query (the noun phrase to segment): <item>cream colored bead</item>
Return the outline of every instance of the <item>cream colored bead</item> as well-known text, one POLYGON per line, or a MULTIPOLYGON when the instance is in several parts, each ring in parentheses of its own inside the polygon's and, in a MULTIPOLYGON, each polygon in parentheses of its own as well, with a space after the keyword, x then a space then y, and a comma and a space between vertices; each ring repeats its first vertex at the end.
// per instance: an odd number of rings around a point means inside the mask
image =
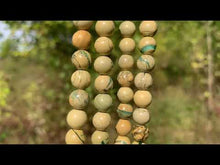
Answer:
POLYGON ((77 50, 77 51, 73 53, 71 60, 74 65, 77 69, 87 69, 90 65, 92 63, 91 56, 89 52, 85 50, 77 50))
POLYGON ((126 104, 120 103, 117 109, 117 112, 120 118, 127 118, 131 116, 133 111, 133 109, 132 105, 128 104, 126 104))
POLYGON ((132 37, 134 34, 136 30, 135 24, 133 22, 129 21, 125 21, 121 23, 119 27, 119 29, 123 37, 132 37))
POLYGON ((112 89, 113 87, 113 81, 110 76, 104 75, 99 75, 95 80, 95 81, 94 85, 96 90, 100 93, 105 93, 112 89))
POLYGON ((118 64, 121 69, 131 69, 132 68, 134 64, 134 60, 132 56, 130 55, 122 55, 119 59, 118 64))
POLYGON ((110 55, 111 52, 113 48, 113 43, 111 39, 107 37, 99 37, 95 42, 94 46, 97 53, 99 53, 101 55, 110 55))
POLYGON ((120 101, 120 102, 124 103, 128 103, 129 102, 133 99, 134 93, 132 89, 128 87, 123 87, 119 88, 119 89, 117 93, 117 96, 120 101))
POLYGON ((78 70, 76 71, 72 74, 71 79, 72 85, 76 88, 80 89, 84 89, 88 87, 89 86, 91 81, 91 77, 89 73, 89 72, 82 70, 78 70))
POLYGON ((131 38, 124 38, 120 41, 119 46, 120 50, 125 54, 132 54, 130 53, 134 52, 135 48, 135 41, 131 38))
POLYGON ((141 71, 145 72, 150 71, 154 68, 155 64, 155 62, 154 58, 150 55, 143 55, 139 57, 137 61, 137 68, 141 71))
POLYGON ((96 130, 93 134, 92 133, 91 140, 92 144, 108 144, 109 140, 109 134, 107 132, 101 131, 96 130))
POLYGON ((91 25, 92 27, 93 21, 86 21, 82 20, 84 21, 73 21, 73 23, 76 27, 78 29, 82 30, 86 30, 90 29, 91 25))
POLYGON ((111 36, 115 28, 114 22, 112 21, 97 21, 95 27, 95 29, 98 35, 101 36, 111 36))
POLYGON ((149 55, 153 54, 155 52, 156 48, 156 40, 154 38, 150 37, 143 37, 140 41, 138 46, 141 52, 142 53, 146 55, 148 54, 149 55))
POLYGON ((70 105, 74 106, 73 107, 73 108, 78 109, 85 109, 87 106, 89 102, 89 96, 87 92, 84 90, 79 89, 75 90, 71 93, 69 97, 69 101, 70 105))
POLYGON ((150 117, 149 111, 147 109, 141 108, 136 108, 133 113, 133 118, 135 122, 142 125, 147 123, 149 121, 150 117))
POLYGON ((104 112, 113 105, 112 104, 113 101, 111 96, 107 94, 99 94, 95 97, 94 101, 94 105, 96 108, 97 109, 102 112, 104 112))
POLYGON ((94 63, 94 68, 96 71, 97 72, 100 74, 106 74, 110 72, 113 66, 113 62, 112 61, 109 57, 105 56, 101 56, 97 58, 96 59, 94 63))
POLYGON ((115 141, 115 144, 131 144, 130 139, 126 136, 118 136, 115 141))
POLYGON ((102 131, 106 129, 110 124, 111 122, 111 117, 108 113, 98 112, 93 116, 93 120, 92 120, 94 127, 98 130, 102 131))
POLYGON ((87 120, 87 116, 86 112, 85 112, 81 110, 78 110, 74 109, 70 111, 67 116, 66 120, 69 126, 74 129, 81 129, 81 126, 82 128, 85 124, 87 120))
POLYGON ((129 120, 121 119, 119 119, 118 123, 116 125, 116 130, 119 135, 124 136, 128 134, 131 130, 131 124, 129 120))
POLYGON ((66 133, 65 138, 66 145, 67 144, 84 144, 85 140, 85 136, 83 130, 77 130, 71 129, 66 133))
POLYGON ((90 33, 87 31, 83 30, 79 30, 73 34, 72 39, 72 43, 75 47, 79 49, 83 49, 85 50, 89 48, 91 41, 91 37, 92 37, 90 33))
POLYGON ((152 36, 150 37, 154 36, 157 30, 157 25, 155 21, 142 21, 139 27, 139 30, 141 34, 145 37, 146 36, 152 36))
POLYGON ((153 80, 151 75, 147 73, 141 72, 139 73, 135 76, 134 83, 137 88, 141 90, 146 90, 153 84, 153 80))
POLYGON ((146 107, 150 104, 152 100, 152 96, 150 92, 148 91, 143 90, 139 90, 135 92, 134 97, 134 101, 137 106, 141 108, 145 108, 146 107))
POLYGON ((133 83, 134 76, 133 76, 132 72, 128 71, 123 71, 119 72, 119 73, 117 77, 117 80, 120 85, 124 87, 128 87, 129 86, 133 83))

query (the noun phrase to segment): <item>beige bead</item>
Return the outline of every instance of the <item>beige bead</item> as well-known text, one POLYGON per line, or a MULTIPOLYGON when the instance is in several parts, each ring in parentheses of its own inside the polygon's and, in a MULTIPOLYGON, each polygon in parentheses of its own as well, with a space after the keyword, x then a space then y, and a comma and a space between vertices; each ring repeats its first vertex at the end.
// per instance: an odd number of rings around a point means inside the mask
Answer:
POLYGON ((116 125, 116 130, 119 135, 124 136, 128 134, 131 130, 131 124, 129 120, 121 119, 119 119, 118 123, 116 125))
POLYGON ((110 55, 111 52, 113 48, 113 43, 111 39, 107 37, 99 37, 95 42, 94 46, 97 53, 99 53, 101 55, 110 55))
POLYGON ((137 106, 141 108, 145 108, 146 107, 150 104, 152 100, 152 96, 150 92, 148 91, 143 90, 139 90, 135 92, 134 97, 134 101, 137 106))
POLYGON ((119 59, 118 64, 121 69, 131 69, 132 68, 134 64, 134 60, 132 56, 130 55, 122 55, 119 59))
POLYGON ((101 131, 96 130, 93 134, 92 133, 91 140, 92 144, 108 144, 109 140, 109 134, 107 132, 101 131))
POLYGON ((74 65, 77 69, 86 69, 90 66, 92 62, 90 53, 88 51, 84 50, 77 50, 77 51, 73 53, 71 60, 74 65))
POLYGON ((146 90, 153 84, 153 80, 151 75, 148 73, 141 72, 139 73, 135 76, 134 83, 137 88, 141 90, 146 90))
POLYGON ((91 81, 91 77, 89 73, 89 72, 82 70, 77 70, 72 74, 71 79, 72 85, 76 88, 80 89, 84 89, 88 87, 89 86, 91 81))
POLYGON ((155 64, 155 62, 154 58, 150 55, 143 55, 139 57, 137 61, 137 68, 141 71, 145 72, 150 71, 154 68, 155 64))
POLYGON ((69 126, 74 129, 81 129, 85 124, 87 120, 87 116, 86 112, 85 112, 81 110, 78 110, 74 109, 70 111, 67 116, 66 120, 69 126))
POLYGON ((125 21, 121 23, 119 27, 119 29, 123 37, 132 37, 134 34, 136 30, 135 24, 133 22, 129 21, 125 21))
POLYGON ((110 76, 104 75, 99 75, 95 80, 94 87, 95 85, 96 90, 100 93, 105 93, 112 89, 113 87, 113 81, 110 76))
POLYGON ((117 80, 120 85, 124 87, 128 87, 129 86, 133 83, 134 76, 133 76, 132 72, 128 71, 123 71, 119 72, 119 73, 117 77, 117 80))
POLYGON ((120 50, 125 54, 132 54, 130 53, 134 52, 135 48, 135 41, 131 38, 124 38, 120 41, 119 46, 120 50))
POLYGON ((120 135, 116 138, 115 143, 116 144, 131 144, 130 139, 126 136, 120 136, 120 135))
POLYGON ((141 108, 136 108, 133 113, 133 120, 137 123, 142 125, 145 124, 149 121, 150 117, 149 111, 147 109, 141 108))
POLYGON ((112 35, 115 28, 114 22, 112 21, 97 21, 95 27, 95 29, 98 35, 101 36, 110 36, 112 35))
POLYGON ((117 112, 120 118, 127 118, 131 116, 132 115, 133 109, 132 105, 128 104, 120 103, 117 109, 117 112))
POLYGON ((71 129, 66 133, 65 138, 66 145, 67 144, 84 144, 85 140, 85 136, 83 132, 83 130, 77 130, 71 129))
POLYGON ((147 36, 151 36, 151 37, 155 35, 157 30, 157 25, 155 21, 142 21, 139 27, 139 30, 141 34, 145 37, 147 36))
POLYGON ((79 89, 75 90, 71 93, 69 97, 69 101, 70 105, 74 106, 73 107, 73 108, 78 109, 85 109, 87 106, 89 102, 89 96, 87 92, 84 90, 79 89))
POLYGON ((100 74, 106 74, 110 72, 113 66, 113 62, 112 61, 109 57, 105 56, 101 56, 97 58, 94 62, 94 68, 96 71, 97 72, 100 74))
POLYGON ((91 41, 91 34, 87 31, 83 30, 79 30, 73 34, 72 38, 72 42, 75 47, 79 49, 83 49, 85 50, 89 48, 91 41))
POLYGON ((109 109, 112 105, 113 101, 112 97, 108 94, 99 94, 95 97, 94 102, 94 104, 95 108, 102 112, 104 112, 108 110, 108 107, 109 109))
POLYGON ((111 117, 108 113, 98 112, 93 116, 93 120, 92 120, 94 127, 98 130, 102 131, 106 129, 110 124, 111 120, 111 117))
POLYGON ((149 55, 151 55, 155 52, 156 48, 156 40, 154 38, 150 37, 143 37, 140 41, 138 46, 142 54, 149 55))
POLYGON ((76 27, 77 29, 82 30, 86 30, 90 29, 91 25, 92 27, 93 21, 88 21, 84 20, 86 21, 82 20, 84 21, 73 21, 73 23, 76 27))
POLYGON ((134 94, 133 90, 129 87, 123 87, 119 88, 119 89, 117 93, 117 96, 120 101, 120 102, 125 103, 126 103, 130 102, 133 98, 134 94))
POLYGON ((146 140, 148 138, 149 134, 149 129, 144 126, 136 126, 136 128, 132 131, 132 135, 135 140, 135 141, 142 142, 146 140))

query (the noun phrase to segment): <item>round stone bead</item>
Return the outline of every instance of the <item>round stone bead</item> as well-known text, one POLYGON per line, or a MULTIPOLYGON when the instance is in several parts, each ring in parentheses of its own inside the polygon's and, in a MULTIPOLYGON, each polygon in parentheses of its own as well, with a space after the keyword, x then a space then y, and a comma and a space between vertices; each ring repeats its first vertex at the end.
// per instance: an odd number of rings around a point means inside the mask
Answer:
POLYGON ((81 129, 85 124, 87 120, 87 116, 86 112, 85 112, 81 110, 78 110, 74 109, 70 111, 67 116, 66 120, 69 126, 74 129, 81 129))
POLYGON ((145 90, 139 90, 135 92, 134 97, 134 101, 137 106, 141 108, 144 108, 148 106, 152 101, 152 96, 150 92, 145 90))
POLYGON ((91 81, 91 77, 89 73, 90 72, 88 72, 84 70, 77 70, 72 74, 71 79, 72 85, 76 88, 80 89, 84 89, 88 87, 89 86, 91 81))
POLYGON ((134 83, 137 88, 141 90, 146 90, 153 84, 153 80, 151 75, 148 73, 141 72, 139 73, 135 76, 134 83))
POLYGON ((83 130, 77 130, 71 129, 66 133, 65 138, 66 145, 67 144, 84 144, 85 140, 85 136, 83 130))
POLYGON ((91 35, 88 31, 84 30, 79 30, 73 34, 72 39, 72 43, 75 47, 79 49, 83 49, 85 50, 89 48, 91 41, 91 35))
POLYGON ((118 123, 116 125, 116 130, 119 135, 124 136, 128 134, 131 130, 131 124, 129 120, 121 119, 119 119, 118 123))
POLYGON ((84 90, 79 89, 75 90, 71 93, 69 97, 69 102, 71 106, 72 104, 73 108, 81 110, 81 109, 85 109, 87 106, 89 102, 89 97, 88 93, 84 90))
POLYGON ((128 118, 132 115, 133 109, 132 105, 128 104, 126 104, 120 103, 117 109, 117 112, 120 118, 128 118))
POLYGON ((111 52, 113 48, 113 43, 111 39, 107 37, 100 37, 95 41, 94 45, 96 52, 100 54, 101 55, 110 55, 111 52))
POLYGON ((77 69, 86 69, 90 66, 91 62, 92 62, 90 53, 88 51, 84 50, 77 50, 77 51, 73 53, 71 60, 74 65, 77 69))
POLYGON ((131 38, 124 38, 120 41, 119 46, 120 50, 125 54, 132 54, 130 53, 134 52, 135 48, 135 41, 131 38))
POLYGON ((134 60, 132 56, 130 55, 122 55, 119 59, 118 64, 120 68, 126 70, 127 69, 131 69, 132 68, 134 64, 134 60))
POLYGON ((150 55, 154 53, 156 49, 156 40, 154 38, 150 37, 143 37, 140 41, 138 46, 142 54, 147 55, 147 54, 150 55))
POLYGON ((133 72, 127 71, 120 71, 117 77, 117 80, 120 85, 124 87, 126 87, 130 86, 133 82, 134 77, 132 73, 133 72))
POLYGON ((151 37, 155 35, 157 30, 157 25, 155 21, 142 21, 140 25, 139 26, 139 30, 141 34, 145 37, 147 36, 151 36, 151 37))
POLYGON ((136 108, 133 113, 133 120, 137 123, 142 125, 146 124, 149 120, 150 119, 150 115, 148 110, 143 108, 136 108))
POLYGON ((113 87, 113 81, 110 76, 104 75, 99 75, 95 80, 95 81, 94 85, 96 90, 100 93, 105 93, 112 89, 113 87))
POLYGON ((144 141, 148 138, 149 134, 149 129, 144 126, 136 126, 136 127, 132 132, 133 137, 136 141, 140 142, 144 141))
POLYGON ((108 144, 109 140, 109 134, 107 132, 101 131, 96 130, 93 134, 92 133, 91 140, 92 144, 108 144))
POLYGON ((144 55, 140 56, 137 60, 137 68, 141 71, 145 72, 150 71, 154 68, 155 64, 155 62, 154 58, 150 55, 144 55))
POLYGON ((129 87, 120 87, 117 93, 117 96, 120 101, 120 102, 125 103, 126 103, 130 102, 133 98, 134 94, 133 90, 129 87))
POLYGON ((102 112, 104 112, 113 105, 112 104, 113 101, 111 96, 107 94, 99 94, 95 97, 94 102, 94 104, 95 108, 102 112))
POLYGON ((86 21, 82 20, 84 21, 73 21, 73 23, 76 27, 77 29, 82 30, 86 30, 90 29, 91 25, 92 27, 93 21, 88 21, 84 20, 86 21))
POLYGON ((104 130, 110 125, 111 121, 111 117, 108 113, 98 112, 93 116, 93 121, 92 119, 93 124, 97 131, 98 130, 102 131, 104 130))
POLYGON ((116 138, 115 143, 116 144, 131 144, 130 139, 126 136, 120 136, 120 135, 116 138))
POLYGON ((114 22, 112 21, 97 21, 95 27, 95 29, 98 35, 101 36, 110 36, 112 35, 115 28, 114 22))
POLYGON ((97 72, 100 74, 106 74, 110 72, 113 66, 113 62, 112 61, 109 57, 105 56, 99 56, 94 62, 94 68, 96 71, 97 72))
POLYGON ((120 24, 119 29, 123 37, 132 37, 134 34, 136 30, 135 24, 131 21, 124 21, 120 24))

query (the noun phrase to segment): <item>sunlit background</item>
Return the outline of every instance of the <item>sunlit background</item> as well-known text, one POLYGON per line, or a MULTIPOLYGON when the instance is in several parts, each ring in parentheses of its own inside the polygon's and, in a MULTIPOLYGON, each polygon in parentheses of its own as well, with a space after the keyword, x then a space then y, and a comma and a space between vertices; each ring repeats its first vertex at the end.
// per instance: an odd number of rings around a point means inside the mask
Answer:
MULTIPOLYGON (((76 29, 73 25, 72 21, 0 21, 0 144, 53 144, 55 143, 64 144, 65 135, 69 128, 66 122, 67 113, 72 109, 68 101, 69 94, 74 90, 70 80, 71 75, 76 69, 71 62, 71 56, 76 49, 72 45, 71 40, 72 36, 76 29)), ((148 144, 195 144, 220 143, 220 40, 220 21, 157 21, 159 30, 155 36, 157 43, 157 48, 154 55, 156 62, 156 67, 151 73, 154 81, 153 86, 149 89, 153 97, 153 102, 148 108, 151 114, 151 120, 147 125, 150 130, 150 135, 146 142, 148 144)), ((120 70, 116 62, 121 54, 118 45, 121 38, 118 27, 122 21, 115 21, 116 28, 112 37, 114 45, 114 49, 111 56, 115 62, 114 71, 111 75, 114 81, 114 88, 110 93, 114 100, 114 104, 111 109, 112 123, 107 130, 110 134, 112 144, 116 136, 115 125, 118 120, 116 109, 119 103, 116 96, 119 86, 116 79, 116 75, 120 70)), ((91 100, 88 112, 89 120, 83 129, 88 139, 95 129, 92 125, 92 117, 96 111, 91 100)), ((97 75, 91 66, 89 71, 92 75, 92 84, 86 89, 92 100, 97 93, 94 89, 93 82, 97 75)), ((93 60, 97 57, 93 45, 96 38, 98 37, 94 29, 94 24, 90 30, 93 38, 90 50, 93 60)), ((138 30, 133 37, 137 44, 141 36, 138 30)), ((137 48, 133 55, 136 60, 140 55, 137 48)), ((138 29, 140 21, 133 21, 138 29)), ((138 71, 134 69, 134 74, 138 71)))

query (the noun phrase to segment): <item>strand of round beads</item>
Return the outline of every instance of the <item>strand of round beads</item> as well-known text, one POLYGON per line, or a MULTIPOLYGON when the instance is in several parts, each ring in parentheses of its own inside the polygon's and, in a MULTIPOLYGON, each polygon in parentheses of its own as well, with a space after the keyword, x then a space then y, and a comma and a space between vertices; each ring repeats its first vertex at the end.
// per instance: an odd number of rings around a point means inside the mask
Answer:
POLYGON ((142 21, 139 26, 139 30, 142 36, 142 38, 139 42, 138 48, 142 54, 137 60, 137 68, 142 72, 140 72, 135 76, 134 83, 137 90, 134 95, 134 103, 135 103, 137 107, 134 111, 132 117, 134 121, 136 124, 134 129, 132 132, 133 137, 135 141, 131 144, 144 144, 144 141, 148 138, 149 132, 149 128, 145 125, 149 122, 150 118, 150 114, 147 108, 151 103, 152 101, 152 96, 150 92, 148 90, 150 86, 152 86, 153 81, 152 77, 149 73, 154 67, 155 63, 154 59, 152 56, 155 51, 156 47, 156 42, 154 38, 152 37, 156 34, 157 30, 157 25, 155 21, 142 21))
POLYGON ((69 102, 70 104, 73 108, 68 114, 66 120, 68 124, 71 128, 67 133, 65 137, 65 140, 66 144, 84 144, 86 140, 86 138, 82 128, 86 123, 88 119, 87 114, 86 112, 85 112, 89 102, 89 94, 84 90, 89 86, 91 82, 91 78, 90 73, 86 71, 91 64, 91 56, 89 52, 86 50, 89 48, 91 41, 91 35, 88 31, 88 29, 92 26, 93 22, 94 21, 73 21, 73 23, 76 27, 79 30, 73 34, 72 39, 72 44, 78 49, 77 51, 73 53, 71 60, 73 64, 77 70, 72 74, 71 79, 72 84, 76 89, 70 94, 69 98, 69 102))
POLYGON ((95 71, 100 75, 95 79, 94 85, 96 90, 99 94, 94 98, 94 105, 95 107, 98 111, 93 117, 92 121, 93 125, 96 129, 93 134, 92 133, 91 140, 92 144, 108 144, 109 142, 109 134, 106 130, 110 124, 111 122, 111 117, 109 113, 107 113, 107 111, 111 106, 113 101, 111 96, 107 93, 113 88, 113 82, 112 78, 108 75, 111 70, 113 66, 113 63, 110 57, 108 57, 112 51, 113 47, 113 43, 111 39, 109 38, 113 33, 115 26, 113 21, 97 21, 95 27, 96 32, 99 36, 94 45, 96 51, 99 55, 100 56, 96 58, 94 62, 94 67, 95 71))
POLYGON ((121 87, 119 89, 117 95, 120 102, 121 102, 118 107, 117 110, 118 115, 120 119, 119 120, 116 125, 116 130, 118 134, 118 136, 115 141, 115 144, 130 144, 131 142, 128 136, 127 136, 130 132, 132 128, 132 125, 129 119, 132 115, 133 110, 133 106, 129 102, 133 100, 133 95, 134 95, 133 91, 130 87, 133 83, 134 77, 131 71, 129 71, 133 68, 134 62, 134 58, 130 55, 134 52, 135 48, 135 42, 132 38, 136 30, 135 24, 133 22, 129 21, 124 21, 120 24, 119 29, 121 34, 123 38, 119 43, 119 47, 122 53, 121 57, 119 59, 118 63, 121 70, 117 76, 117 80, 121 87))

